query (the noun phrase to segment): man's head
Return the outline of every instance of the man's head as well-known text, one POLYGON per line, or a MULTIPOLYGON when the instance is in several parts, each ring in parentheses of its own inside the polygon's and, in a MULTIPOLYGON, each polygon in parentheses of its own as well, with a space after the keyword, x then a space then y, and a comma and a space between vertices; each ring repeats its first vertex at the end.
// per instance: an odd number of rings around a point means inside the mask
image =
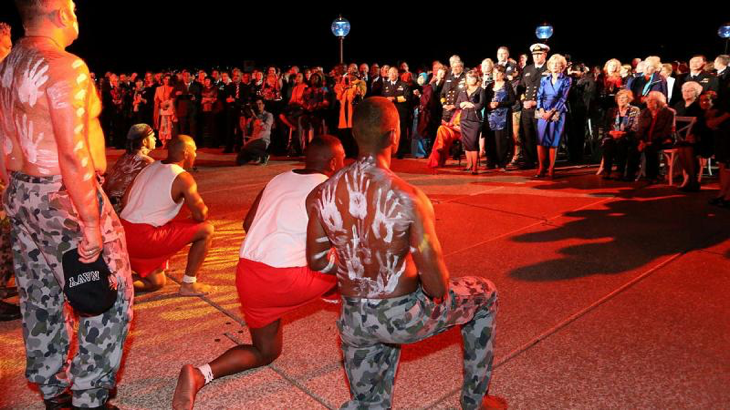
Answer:
POLYGON ((305 153, 305 160, 306 168, 318 171, 330 176, 332 175, 344 166, 345 152, 340 140, 335 137, 328 135, 322 135, 313 139, 309 144, 305 153))
POLYGON ((222 73, 221 71, 221 80, 225 83, 227 84, 230 80, 229 75, 227 71, 223 71, 222 73))
POLYGON ((257 113, 259 114, 263 113, 265 109, 265 105, 264 101, 261 97, 257 97, 254 102, 254 107, 257 113))
POLYGON ((380 71, 380 67, 377 63, 373 63, 370 68, 370 77, 376 77, 379 75, 380 71))
POLYGON ((59 42, 62 47, 66 47, 70 45, 78 38, 79 32, 79 27, 77 17, 75 12, 76 8, 75 4, 73 0, 15 0, 16 6, 21 16, 26 33, 26 35, 41 35, 50 37, 59 42))
POLYGON ((356 106, 353 115, 353 126, 352 131, 359 148, 361 154, 368 153, 376 153, 384 150, 391 154, 397 150, 400 137, 400 125, 398 112, 394 104, 385 98, 381 97, 372 97, 366 99, 356 106))
POLYGON ((369 74, 369 68, 368 64, 364 63, 362 63, 361 65, 360 63, 359 70, 360 74, 364 76, 369 74))
POLYGON ((497 58, 499 63, 505 63, 508 61, 509 55, 509 49, 505 46, 501 46, 497 51, 497 58))
POLYGON ((168 150, 167 159, 168 161, 180 164, 181 167, 186 168, 190 168, 194 165, 196 157, 196 152, 197 148, 195 142, 192 137, 180 134, 177 137, 170 140, 167 145, 168 150))
POLYGON ((722 55, 718 55, 714 61, 714 66, 716 70, 720 71, 724 69, 728 66, 728 64, 730 61, 730 56, 726 54, 722 55))
POLYGON ((458 61, 457 61, 451 66, 453 74, 458 76, 459 75, 464 71, 464 63, 460 60, 458 61))
POLYGON ((182 79, 185 84, 189 84, 192 80, 192 78, 191 73, 187 70, 183 70, 182 73, 182 79))
POLYGON ((12 48, 11 31, 11 27, 6 23, 0 21, 0 62, 9 54, 12 48))
POLYGON ((388 65, 383 65, 380 70, 380 76, 384 78, 386 78, 388 77, 388 73, 390 69, 390 66, 388 65))
POLYGON ((691 72, 696 73, 702 72, 706 63, 706 59, 705 56, 701 55, 696 55, 690 59, 689 64, 691 72))
POLYGON ((398 68, 395 67, 391 67, 388 72, 388 79, 391 81, 397 81, 399 77, 399 72, 398 68))

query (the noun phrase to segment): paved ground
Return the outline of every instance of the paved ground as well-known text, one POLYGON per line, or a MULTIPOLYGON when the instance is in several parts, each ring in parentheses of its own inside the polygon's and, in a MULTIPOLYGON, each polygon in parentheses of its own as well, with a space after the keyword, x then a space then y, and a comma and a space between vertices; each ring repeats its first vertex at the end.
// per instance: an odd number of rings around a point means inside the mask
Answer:
MULTIPOLYGON (((423 189, 434 202, 439 235, 452 276, 481 275, 494 281, 500 292, 496 363, 491 392, 505 397, 513 408, 535 409, 576 408, 730 408, 730 298, 730 211, 705 205, 718 186, 710 179, 699 194, 679 194, 674 187, 605 181, 593 175, 595 168, 563 169, 554 181, 533 181, 527 173, 484 173, 476 177, 458 172, 456 164, 435 175, 426 170, 423 160, 394 161, 397 174, 423 189)), ((217 230, 213 250, 203 267, 202 280, 217 285, 217 293, 205 298, 177 298, 177 283, 169 283, 163 291, 138 297, 115 404, 126 409, 168 409, 179 369, 184 363, 203 364, 237 343, 249 341, 249 334, 239 309, 233 280, 242 233, 241 220, 258 192, 273 175, 300 165, 295 161, 273 161, 267 166, 230 167, 233 157, 202 152, 196 176, 217 230)), ((283 355, 271 366, 215 381, 198 395, 197 409, 303 409, 336 408, 349 397, 334 323, 338 309, 319 300, 285 317, 283 355)), ((404 347, 394 395, 395 409, 457 409, 461 376, 460 334, 453 330, 426 341, 404 347)), ((0 323, 0 408, 42 408, 38 394, 25 382, 20 322, 0 323)), ((173 258, 171 278, 180 280, 186 256, 182 253, 173 258)))

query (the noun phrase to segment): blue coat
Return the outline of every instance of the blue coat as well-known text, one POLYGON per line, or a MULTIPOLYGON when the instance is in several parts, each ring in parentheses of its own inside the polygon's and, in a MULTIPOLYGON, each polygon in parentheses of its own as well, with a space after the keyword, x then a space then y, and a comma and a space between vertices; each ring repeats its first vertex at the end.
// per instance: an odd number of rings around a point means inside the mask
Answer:
POLYGON ((542 78, 540 83, 540 87, 537 94, 537 110, 543 109, 544 111, 554 110, 560 115, 557 121, 546 121, 540 117, 538 120, 538 144, 547 147, 558 147, 564 130, 567 108, 566 104, 572 82, 571 78, 564 74, 560 74, 555 83, 552 83, 552 74, 542 78))

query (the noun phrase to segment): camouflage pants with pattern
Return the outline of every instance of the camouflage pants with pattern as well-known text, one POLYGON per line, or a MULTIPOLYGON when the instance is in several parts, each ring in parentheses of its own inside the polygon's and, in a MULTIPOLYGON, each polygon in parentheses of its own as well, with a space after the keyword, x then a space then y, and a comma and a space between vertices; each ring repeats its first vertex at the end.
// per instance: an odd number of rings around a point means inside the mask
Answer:
POLYGON ((13 258, 23 323, 23 334, 26 351, 26 378, 38 386, 45 400, 63 393, 69 386, 73 395, 73 405, 79 407, 96 407, 104 404, 115 385, 115 378, 121 362, 123 346, 132 316, 133 291, 130 266, 123 229, 106 196, 99 190, 102 236, 104 240, 103 257, 116 278, 118 293, 115 305, 102 315, 91 317, 77 317, 66 303, 62 290, 62 256, 67 250, 76 247, 81 238, 80 221, 59 176, 34 177, 15 172, 6 191, 4 204, 12 223, 13 258), (78 350, 73 358, 68 358, 74 326, 78 325, 78 350))
POLYGON ((464 409, 478 409, 488 388, 492 370, 497 293, 493 284, 488 280, 477 277, 463 277, 451 280, 448 294, 440 305, 434 302, 419 289, 412 294, 390 299, 363 299, 344 297, 341 315, 337 322, 352 399, 344 404, 341 409, 391 409, 393 384, 400 355, 400 344, 417 342, 440 333, 456 325, 461 325, 464 357, 463 362, 464 378, 461 395, 461 404, 464 409))

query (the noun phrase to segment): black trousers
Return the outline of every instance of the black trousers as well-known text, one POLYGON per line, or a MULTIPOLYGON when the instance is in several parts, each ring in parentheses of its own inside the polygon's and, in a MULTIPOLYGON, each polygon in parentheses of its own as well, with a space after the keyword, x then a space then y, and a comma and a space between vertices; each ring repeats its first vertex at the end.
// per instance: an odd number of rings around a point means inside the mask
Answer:
POLYGON ((249 142, 245 144, 237 156, 236 162, 239 166, 249 162, 253 160, 260 160, 264 158, 267 154, 266 149, 267 149, 267 145, 265 141, 261 139, 257 139, 249 142))
MULTIPOLYGON (((616 164, 618 175, 623 177, 626 173, 626 167, 630 149, 632 144, 629 138, 625 137, 617 139, 610 137, 603 139, 602 143, 603 153, 603 168, 606 173, 610 174, 614 163, 616 164)), ((634 168, 634 174, 629 174, 629 176, 634 176, 636 169, 634 168)))
POLYGON ((524 160, 527 165, 534 165, 537 161, 537 121, 535 118, 535 109, 523 109, 522 112, 520 122, 520 142, 522 149, 522 155, 524 160))

